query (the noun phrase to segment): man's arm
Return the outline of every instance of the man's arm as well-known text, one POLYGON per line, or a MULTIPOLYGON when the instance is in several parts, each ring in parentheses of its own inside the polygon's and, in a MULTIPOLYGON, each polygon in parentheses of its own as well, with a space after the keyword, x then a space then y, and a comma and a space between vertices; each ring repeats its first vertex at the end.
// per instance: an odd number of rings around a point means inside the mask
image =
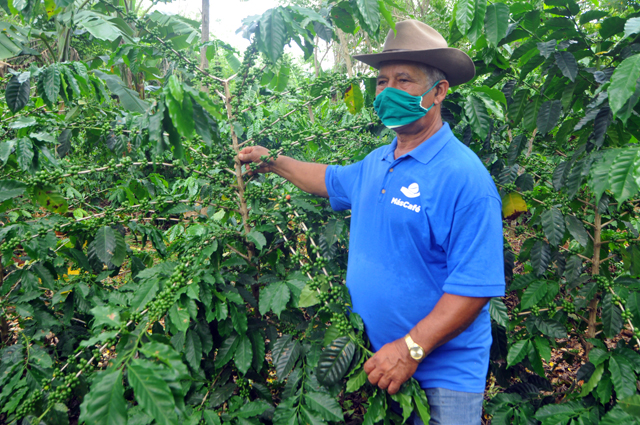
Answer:
MULTIPOLYGON (((477 317, 484 306, 491 299, 487 297, 468 297, 449 294, 445 293, 438 302, 430 314, 420 321, 410 332, 412 339, 425 350, 427 354, 462 333, 477 317)), ((383 346, 378 352, 365 363, 364 368, 370 382, 391 394, 398 392, 400 386, 414 374, 419 363, 411 358, 404 337, 383 346)), ((428 355, 423 361, 429 361, 428 355)))
MULTIPOLYGON (((262 164, 258 171, 263 173, 270 172, 274 172, 289 181, 302 190, 309 193, 327 198, 329 197, 325 182, 325 174, 327 165, 314 163, 302 162, 286 156, 278 156, 278 158, 262 164)), ((244 164, 255 163, 261 163, 261 156, 269 155, 269 150, 260 146, 253 146, 242 149, 238 156, 239 160, 244 164)))

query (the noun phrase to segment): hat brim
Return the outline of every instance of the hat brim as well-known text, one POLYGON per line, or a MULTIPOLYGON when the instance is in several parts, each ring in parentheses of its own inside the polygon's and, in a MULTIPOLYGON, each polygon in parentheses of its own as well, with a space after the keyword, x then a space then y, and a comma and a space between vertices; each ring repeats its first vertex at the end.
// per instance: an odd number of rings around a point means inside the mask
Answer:
POLYGON ((354 55, 353 58, 372 66, 374 68, 379 69, 382 62, 389 61, 409 61, 421 63, 437 68, 444 72, 451 87, 465 83, 472 80, 475 76, 475 67, 473 62, 469 56, 461 50, 453 48, 435 48, 437 49, 419 50, 400 50, 371 54, 354 55))

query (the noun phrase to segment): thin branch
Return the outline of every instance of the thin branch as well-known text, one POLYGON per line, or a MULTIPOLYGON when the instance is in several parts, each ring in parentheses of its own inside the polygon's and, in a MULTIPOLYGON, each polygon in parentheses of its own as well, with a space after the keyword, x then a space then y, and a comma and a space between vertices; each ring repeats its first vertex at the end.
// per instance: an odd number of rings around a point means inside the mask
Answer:
POLYGON ((600 264, 601 264, 614 257, 616 256, 614 255, 610 255, 610 256, 604 259, 600 260, 600 264))
MULTIPOLYGON (((592 262, 592 259, 580 254, 574 254, 576 255, 580 258, 581 258, 588 262, 592 262)), ((572 251, 568 249, 563 247, 564 246, 559 246, 559 249, 563 250, 567 252, 572 252, 572 251)))
POLYGON ((602 227, 608 226, 607 225, 612 223, 613 222, 617 220, 613 219, 611 220, 610 220, 602 224, 602 227))
POLYGON ((251 262, 251 259, 246 255, 242 253, 238 250, 229 244, 227 242, 226 246, 234 252, 239 255, 243 258, 249 262, 251 262))

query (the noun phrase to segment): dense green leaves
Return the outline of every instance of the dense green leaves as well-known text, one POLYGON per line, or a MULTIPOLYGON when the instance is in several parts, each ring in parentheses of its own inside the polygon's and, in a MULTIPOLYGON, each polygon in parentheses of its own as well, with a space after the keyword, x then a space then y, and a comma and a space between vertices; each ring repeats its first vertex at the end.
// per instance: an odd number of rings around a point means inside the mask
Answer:
POLYGON ((252 363, 253 357, 251 342, 246 335, 242 335, 238 344, 234 358, 236 366, 242 374, 246 374, 250 367, 252 363))
POLYGON ((286 305, 290 298, 290 291, 285 282, 275 282, 264 288, 261 293, 259 304, 259 310, 262 315, 266 314, 270 310, 274 312, 279 317, 282 311, 285 309, 286 305))
POLYGON ((109 41, 114 41, 123 35, 122 30, 112 21, 108 15, 103 15, 103 14, 88 10, 80 10, 75 17, 78 26, 85 30, 98 39, 109 41))
POLYGON ((356 0, 355 2, 366 24, 370 30, 375 32, 378 28, 380 21, 379 6, 377 0, 356 0))
POLYGON ((547 58, 556 51, 557 41, 558 40, 553 39, 546 42, 539 42, 537 43, 537 47, 540 53, 545 59, 547 58))
POLYGON ((600 27, 599 33, 604 39, 608 38, 612 36, 623 32, 626 20, 623 18, 618 16, 614 16, 603 20, 600 27))
POLYGON ((546 270, 549 263, 551 259, 551 251, 548 243, 544 241, 536 241, 531 250, 531 264, 533 268, 534 273, 539 276, 543 275, 546 270))
POLYGON ((467 36, 472 43, 474 43, 482 36, 485 20, 487 6, 487 2, 483 0, 475 0, 475 12, 474 17, 469 30, 467 36))
POLYGON ((92 326, 96 327, 105 324, 116 328, 120 326, 120 315, 118 309, 114 306, 104 305, 106 306, 97 306, 90 310, 94 316, 95 320, 92 326))
POLYGON ((640 151, 633 149, 624 149, 619 152, 618 156, 614 159, 609 172, 609 187, 615 198, 620 202, 628 199, 638 192, 638 185, 635 178, 637 165, 640 151))
POLYGON ((636 417, 640 417, 640 395, 637 394, 632 396, 625 398, 619 401, 619 406, 626 412, 636 417))
POLYGON ((269 10, 263 14, 260 20, 260 40, 264 47, 264 51, 269 59, 275 62, 282 54, 285 43, 286 31, 285 24, 285 20, 281 12, 280 8, 269 9, 269 10))
MULTIPOLYGON (((526 130, 532 131, 536 128, 537 124, 538 114, 540 110, 543 100, 541 96, 536 95, 531 98, 529 103, 526 106, 523 115, 523 124, 526 130)), ((544 126, 548 125, 547 121, 555 119, 551 114, 551 104, 549 107, 549 113, 547 117, 548 119, 543 122, 544 126)))
POLYGON ((581 25, 591 21, 600 19, 604 17, 608 16, 608 12, 604 11, 596 10, 590 10, 581 14, 579 21, 581 25))
POLYGON ((109 263, 116 251, 116 239, 115 232, 110 226, 104 226, 99 229, 95 236, 94 240, 91 244, 91 249, 94 250, 98 258, 105 264, 109 263))
POLYGON ((549 243, 553 246, 559 245, 562 240, 565 230, 565 226, 562 213, 556 208, 552 207, 551 209, 543 213, 541 217, 543 227, 549 243))
POLYGON ((365 369, 361 369, 360 371, 351 376, 347 382, 346 387, 347 392, 352 392, 356 391, 362 387, 367 381, 368 376, 364 370, 365 369))
POLYGON ((185 342, 185 356, 188 363, 194 371, 200 369, 200 363, 202 356, 202 343, 198 334, 198 333, 192 330, 188 330, 186 333, 185 342))
POLYGON ((469 96, 464 106, 465 107, 465 111, 470 120, 474 132, 482 139, 486 138, 488 134, 490 125, 490 120, 486 106, 482 100, 475 96, 469 96))
POLYGON ((561 102, 557 100, 552 101, 548 101, 544 102, 540 108, 536 121, 536 124, 539 131, 542 135, 549 133, 556 125, 559 119, 562 108, 561 102))
POLYGON ((82 407, 81 421, 85 421, 89 425, 119 425, 127 422, 127 418, 126 405, 124 397, 124 388, 122 384, 122 370, 117 370, 106 371, 94 379, 90 392, 85 396, 82 407))
POLYGON ((31 140, 23 137, 17 141, 16 148, 16 154, 18 163, 20 167, 23 171, 31 171, 34 156, 35 156, 33 144, 31 140))
POLYGON ((556 64, 560 69, 563 75, 568 78, 573 82, 575 81, 578 71, 578 65, 576 60, 573 54, 569 52, 564 51, 562 52, 556 52, 555 55, 556 64))
POLYGON ((529 340, 522 340, 515 343, 509 348, 509 352, 507 358, 508 366, 512 366, 523 360, 531 348, 529 340))
POLYGON ((503 302, 503 301, 497 298, 491 298, 489 306, 489 312, 491 317, 494 321, 502 326, 508 326, 508 322, 509 320, 507 308, 503 302))
POLYGON ((513 99, 508 108, 508 115, 513 126, 515 126, 519 124, 524 114, 525 108, 527 105, 527 100, 528 92, 525 90, 519 90, 514 94, 513 99))
POLYGON ((22 75, 13 75, 7 84, 5 94, 5 100, 10 110, 14 113, 18 112, 28 103, 30 91, 30 79, 27 72, 26 78, 22 75))
POLYGON ((583 224, 579 219, 571 215, 565 216, 566 227, 570 234, 584 247, 586 247, 589 241, 589 237, 587 232, 583 224))
POLYGON ((629 37, 633 34, 635 34, 640 33, 640 18, 634 17, 636 18, 632 18, 628 19, 625 23, 624 32, 624 37, 629 37))
POLYGON ((137 92, 127 87, 117 75, 109 74, 97 71, 96 74, 103 79, 112 93, 117 96, 123 107, 128 110, 133 112, 144 113, 149 109, 149 103, 140 99, 137 92))
MULTIPOLYGON (((393 421, 387 395, 366 384, 363 321, 355 312, 343 317, 343 306, 351 304, 342 282, 349 252, 348 215, 334 215, 326 200, 305 198, 274 174, 236 176, 236 152, 230 147, 233 131, 242 147, 259 144, 305 161, 347 165, 392 140, 393 132, 378 125, 371 105, 375 91, 375 71, 353 66, 354 80, 343 76, 349 54, 379 52, 385 32, 410 14, 425 16, 418 6, 406 9, 390 0, 355 0, 330 3, 325 9, 283 5, 244 21, 242 31, 257 55, 239 54, 217 38, 201 45, 198 21, 152 12, 134 22, 100 3, 87 3, 69 19, 70 1, 46 1, 42 12, 24 2, 8 2, 3 10, 26 26, 5 25, 0 40, 0 57, 7 54, 38 58, 26 72, 7 74, 0 160, 0 237, 4 278, 0 298, 30 343, 0 349, 0 404, 8 422, 28 422, 45 412, 40 401, 24 420, 11 416, 38 388, 51 401, 51 391, 43 389, 53 369, 81 349, 80 358, 89 358, 94 347, 107 347, 95 360, 104 372, 85 371, 70 401, 54 404, 43 420, 61 423, 80 414, 86 423, 291 424, 360 421, 370 424, 393 421), (210 63, 207 73, 229 81, 230 111, 225 108, 223 84, 202 75, 195 66, 202 46, 210 63), (294 41, 318 73, 301 73, 298 60, 283 52, 294 41), (333 71, 323 62, 325 42, 336 63, 333 71), (58 52, 45 52, 45 40, 58 52), (65 52, 66 34, 73 48, 65 52), (190 60, 177 58, 171 48, 190 60)), ((635 382, 640 360, 628 338, 627 310, 634 327, 640 325, 636 201, 640 186, 638 158, 640 79, 637 71, 638 6, 587 11, 588 5, 568 0, 547 0, 544 4, 458 0, 456 5, 430 3, 430 24, 455 47, 462 47, 476 64, 476 79, 451 90, 443 104, 443 119, 485 166, 496 182, 504 204, 506 298, 489 301, 493 341, 490 370, 495 382, 487 410, 494 423, 625 423, 637 409, 635 382), (562 350, 563 360, 586 362, 573 379, 584 384, 559 398, 551 364, 562 350), (564 345, 564 337, 584 345, 577 354, 564 345), (589 330, 595 330, 595 339, 580 340, 589 330)), ((426 395, 411 380, 396 397, 405 417, 414 410, 428 423, 426 395)), ((72 361, 63 375, 75 374, 78 366, 72 361)))
POLYGON ((43 92, 41 95, 45 101, 51 105, 57 104, 58 94, 60 90, 61 80, 61 73, 58 64, 53 64, 45 69, 42 73, 40 79, 42 85, 38 86, 43 88, 43 92))
POLYGON ((485 30, 487 41, 491 46, 497 46, 499 41, 506 36, 508 26, 509 10, 508 6, 502 3, 495 3, 488 6, 487 5, 485 17, 485 30))
POLYGON ((255 244, 258 249, 262 249, 266 244, 266 239, 263 234, 254 229, 252 229, 250 233, 247 235, 247 239, 253 243, 255 244))
POLYGON ((536 304, 546 296, 548 288, 546 282, 542 280, 537 280, 530 284, 524 293, 521 300, 522 308, 526 309, 531 307, 536 304))
POLYGON ((23 194, 24 194, 27 187, 24 183, 14 180, 0 180, 0 203, 5 201, 8 199, 14 198, 23 194))
POLYGON ((57 154, 62 158, 66 156, 70 152, 71 148, 71 144, 72 130, 70 129, 64 129, 58 137, 58 146, 56 150, 57 154))
POLYGON ((323 419, 333 421, 342 421, 343 419, 342 409, 336 400, 327 394, 323 393, 314 392, 305 394, 305 400, 307 405, 312 409, 320 414, 323 419))
POLYGON ((461 33, 466 34, 470 28, 474 18, 475 14, 475 0, 459 0, 456 5, 456 13, 455 17, 457 26, 461 33))
POLYGON ((128 380, 133 389, 137 401, 142 407, 146 414, 155 419, 158 424, 172 424, 177 422, 174 397, 166 381, 162 378, 163 374, 160 367, 151 362, 138 359, 134 359, 130 363, 127 374, 128 380))
POLYGON ((640 78, 640 54, 636 54, 623 60, 613 73, 608 91, 610 104, 614 115, 618 114, 626 102, 634 94, 636 87, 636 83, 640 78))
POLYGON ((611 374, 613 386, 619 398, 623 398, 631 396, 636 392, 635 380, 635 375, 625 358, 616 356, 614 356, 609 359, 609 370, 611 374))
POLYGON ((603 332, 607 337, 611 338, 618 334, 622 328, 623 322, 620 308, 612 301, 612 294, 609 293, 604 296, 602 311, 602 316, 603 332))
POLYGON ((345 8, 341 7, 342 3, 341 3, 331 8, 330 15, 334 24, 340 28, 344 32, 352 34, 356 29, 356 24, 352 16, 345 8))
POLYGON ((318 362, 317 375, 318 381, 323 384, 328 386, 336 383, 345 375, 355 351, 355 346, 346 335, 335 340, 324 349, 318 362))
POLYGON ((289 335, 284 335, 275 342, 272 353, 277 375, 280 380, 283 380, 293 368, 301 353, 300 343, 289 335))

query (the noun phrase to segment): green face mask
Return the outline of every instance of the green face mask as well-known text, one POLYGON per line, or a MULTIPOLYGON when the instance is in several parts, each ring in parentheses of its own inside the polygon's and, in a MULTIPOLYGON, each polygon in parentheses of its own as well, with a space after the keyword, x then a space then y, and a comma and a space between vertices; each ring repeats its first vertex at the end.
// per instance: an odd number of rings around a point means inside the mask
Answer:
POLYGON ((374 108, 384 125, 392 129, 412 123, 423 117, 435 105, 433 104, 428 108, 422 107, 421 103, 423 97, 439 84, 439 79, 434 85, 421 96, 413 96, 404 91, 390 87, 383 90, 376 98, 374 102, 374 108))

